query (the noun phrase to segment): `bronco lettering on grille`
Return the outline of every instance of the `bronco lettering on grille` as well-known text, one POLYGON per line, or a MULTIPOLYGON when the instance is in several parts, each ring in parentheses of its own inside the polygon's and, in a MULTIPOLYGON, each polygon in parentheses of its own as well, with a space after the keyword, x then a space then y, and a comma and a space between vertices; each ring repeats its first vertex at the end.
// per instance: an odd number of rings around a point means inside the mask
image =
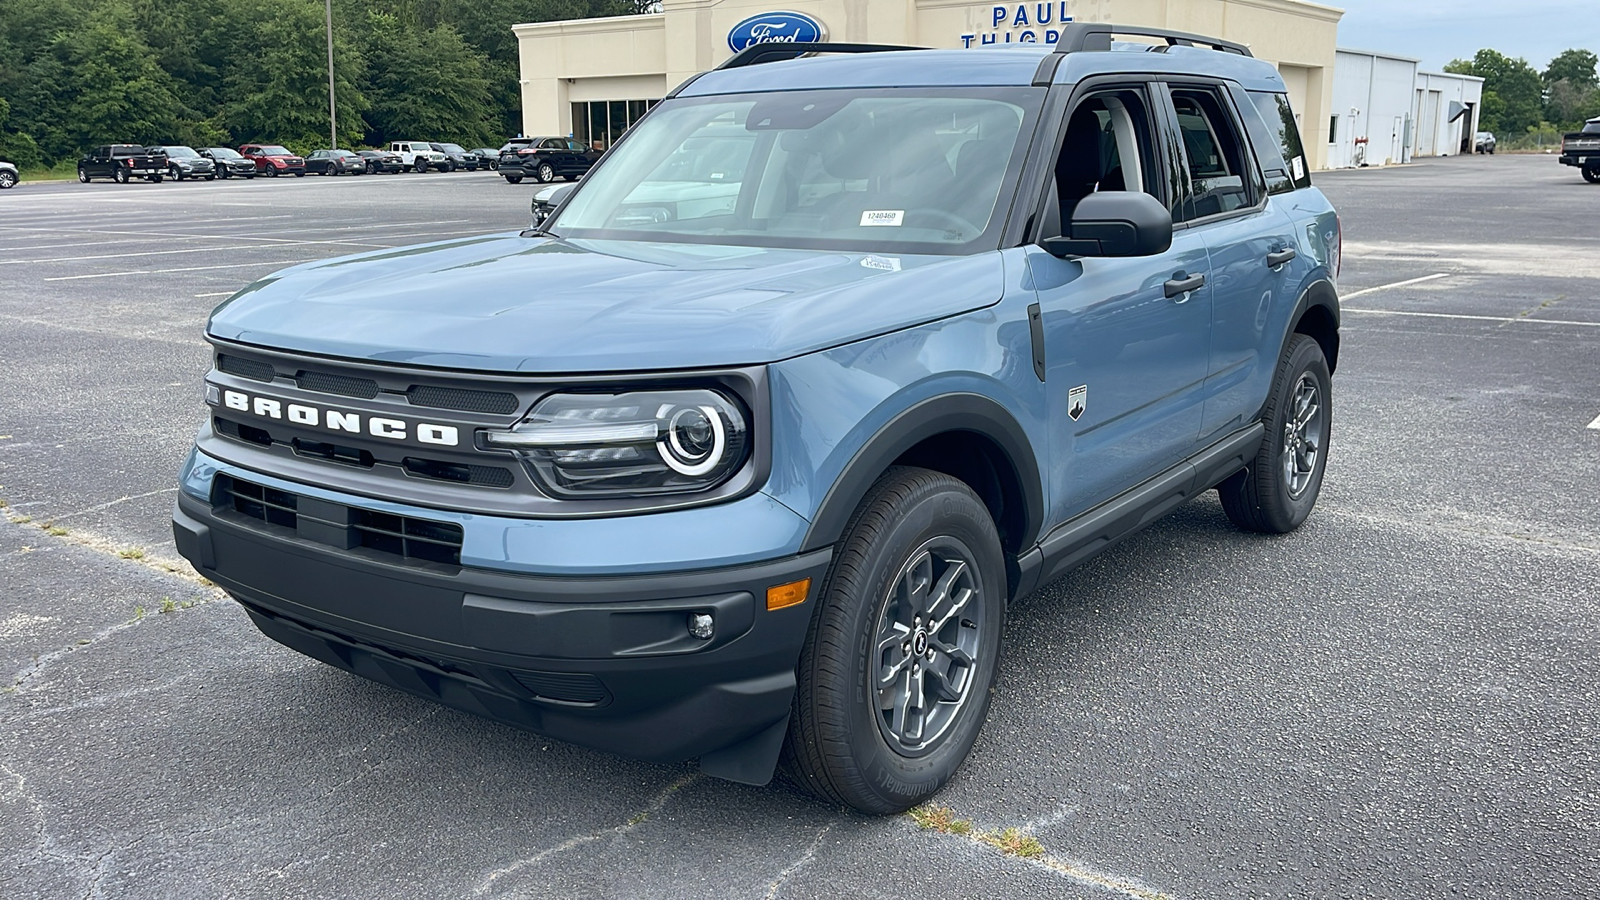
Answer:
POLYGON ((222 401, 226 408, 265 418, 284 420, 295 424, 357 434, 364 433, 372 437, 403 441, 412 436, 420 443, 441 446, 459 446, 459 430, 455 426, 427 423, 412 424, 398 419, 376 416, 363 418, 362 414, 295 403, 290 403, 233 390, 222 390, 222 401))

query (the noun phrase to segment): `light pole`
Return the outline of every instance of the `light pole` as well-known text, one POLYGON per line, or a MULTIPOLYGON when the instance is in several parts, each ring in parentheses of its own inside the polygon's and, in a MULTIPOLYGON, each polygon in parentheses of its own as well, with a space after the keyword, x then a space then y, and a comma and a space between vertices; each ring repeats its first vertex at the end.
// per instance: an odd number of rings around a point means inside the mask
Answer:
POLYGON ((337 126, 335 92, 331 0, 325 0, 327 35, 328 77, 330 117, 330 149, 338 149, 337 126))

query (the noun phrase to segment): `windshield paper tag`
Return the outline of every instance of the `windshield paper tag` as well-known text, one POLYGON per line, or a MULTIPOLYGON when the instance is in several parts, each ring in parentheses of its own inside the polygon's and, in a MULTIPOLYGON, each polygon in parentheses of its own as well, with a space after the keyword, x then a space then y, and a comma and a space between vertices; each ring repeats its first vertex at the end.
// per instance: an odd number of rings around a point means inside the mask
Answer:
POLYGON ((859 226, 890 226, 897 227, 901 226, 904 214, 904 210, 866 210, 862 214, 859 226))
POLYGON ((860 265, 866 268, 883 271, 894 272, 902 271, 900 258, 871 255, 860 260, 860 265))

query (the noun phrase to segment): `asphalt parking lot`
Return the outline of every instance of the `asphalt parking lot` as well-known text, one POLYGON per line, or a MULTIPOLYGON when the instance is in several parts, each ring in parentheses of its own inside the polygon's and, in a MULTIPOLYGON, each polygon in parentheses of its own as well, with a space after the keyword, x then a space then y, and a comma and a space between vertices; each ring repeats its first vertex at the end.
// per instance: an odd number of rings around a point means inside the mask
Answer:
POLYGON ((1600 884, 1600 265, 1587 231, 1600 190, 1548 157, 1493 156, 1318 176, 1344 218, 1344 343, 1337 375, 1333 448, 1320 507, 1297 534, 1269 539, 1233 531, 1211 494, 1014 608, 991 719, 970 760, 937 802, 985 832, 1015 827, 1036 837, 1044 855, 1027 859, 899 817, 869 819, 821 804, 783 785, 751 788, 574 748, 427 703, 334 670, 272 643, 177 559, 168 527, 176 471, 201 416, 205 313, 237 287, 288 263, 523 225, 533 189, 484 174, 133 185, 24 184, 0 199, 0 586, 0 897, 1138 897, 1584 897, 1600 884))

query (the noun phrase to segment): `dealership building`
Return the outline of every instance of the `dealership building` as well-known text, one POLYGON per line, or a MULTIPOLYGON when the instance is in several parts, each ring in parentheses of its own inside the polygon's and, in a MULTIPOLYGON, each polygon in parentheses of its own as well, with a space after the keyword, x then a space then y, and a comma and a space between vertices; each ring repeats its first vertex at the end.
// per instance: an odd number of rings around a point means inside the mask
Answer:
POLYGON ((1248 44, 1256 57, 1276 63, 1288 87, 1314 168, 1325 166, 1327 144, 1310 138, 1309 124, 1329 122, 1340 10, 1297 0, 1069 0, 1005 4, 931 0, 753 0, 663 0, 659 14, 515 25, 520 51, 524 133, 531 135, 569 135, 605 148, 653 104, 693 74, 718 66, 739 44, 782 36, 761 28, 764 16, 780 24, 808 20, 821 38, 832 41, 956 48, 1053 41, 1065 21, 1107 22, 1191 32, 1248 44))
POLYGON ((1419 71, 1419 60, 1405 56, 1344 48, 1337 51, 1330 116, 1327 127, 1327 168, 1399 164, 1417 157, 1454 155, 1473 152, 1472 138, 1477 131, 1482 97, 1483 79, 1471 76, 1419 71))

